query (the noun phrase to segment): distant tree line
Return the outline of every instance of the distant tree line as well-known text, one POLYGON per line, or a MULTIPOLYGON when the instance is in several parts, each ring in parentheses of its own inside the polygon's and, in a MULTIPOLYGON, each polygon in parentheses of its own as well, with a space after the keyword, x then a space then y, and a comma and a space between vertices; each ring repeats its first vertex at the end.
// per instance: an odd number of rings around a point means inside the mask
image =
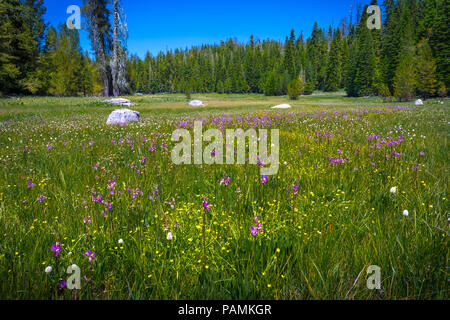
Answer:
MULTIPOLYGON (((249 93, 263 93, 267 95, 288 95, 294 100, 301 94, 311 94, 313 90, 334 91, 344 89, 349 96, 379 95, 387 98, 393 96, 406 101, 417 95, 427 98, 438 95, 446 96, 450 85, 450 18, 450 0, 386 0, 382 3, 383 21, 381 29, 369 29, 367 7, 356 7, 356 17, 344 18, 336 28, 321 29, 315 22, 310 38, 305 39, 301 32, 298 36, 293 29, 283 42, 271 40, 255 40, 253 35, 246 44, 230 39, 219 44, 172 50, 153 56, 148 52, 143 59, 127 53, 126 42, 128 34, 125 17, 117 0, 84 0, 83 12, 95 60, 80 49, 78 30, 70 30, 63 24, 57 30, 47 25, 43 19, 45 8, 42 0, 0 0, 0 93, 11 93, 69 95, 119 95, 133 92, 150 93, 249 93)), ((379 5, 373 0, 370 5, 379 5)))

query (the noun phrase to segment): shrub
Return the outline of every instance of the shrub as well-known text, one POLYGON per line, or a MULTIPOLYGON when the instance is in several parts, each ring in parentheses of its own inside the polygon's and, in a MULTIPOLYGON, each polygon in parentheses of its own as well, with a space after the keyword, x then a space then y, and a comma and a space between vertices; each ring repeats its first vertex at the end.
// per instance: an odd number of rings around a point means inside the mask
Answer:
POLYGON ((293 79, 289 84, 287 90, 289 97, 292 100, 297 100, 299 95, 302 93, 301 83, 299 79, 293 79))

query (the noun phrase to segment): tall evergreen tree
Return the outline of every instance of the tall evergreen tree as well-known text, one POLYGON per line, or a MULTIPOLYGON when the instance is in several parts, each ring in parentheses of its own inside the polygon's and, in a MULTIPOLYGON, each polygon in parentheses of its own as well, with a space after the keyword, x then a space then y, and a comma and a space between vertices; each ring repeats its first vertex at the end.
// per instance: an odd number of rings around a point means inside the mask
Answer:
POLYGON ((427 98, 434 95, 437 91, 436 68, 436 64, 434 59, 430 48, 427 41, 422 41, 424 42, 419 43, 417 59, 416 65, 417 69, 417 85, 418 93, 422 95, 423 98, 427 98))
POLYGON ((327 76, 325 84, 325 91, 336 91, 340 88, 341 84, 342 74, 342 65, 343 59, 342 61, 343 56, 342 49, 341 32, 339 28, 337 28, 334 33, 334 37, 331 45, 330 50, 327 69, 327 76))

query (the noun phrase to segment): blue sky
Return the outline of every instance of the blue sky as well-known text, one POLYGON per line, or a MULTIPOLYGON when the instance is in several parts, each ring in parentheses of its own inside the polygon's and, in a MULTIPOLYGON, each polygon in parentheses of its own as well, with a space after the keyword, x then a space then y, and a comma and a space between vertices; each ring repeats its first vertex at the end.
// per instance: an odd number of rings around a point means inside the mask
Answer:
MULTIPOLYGON (((215 1, 201 0, 182 1, 178 0, 167 1, 149 0, 122 0, 129 26, 128 48, 130 53, 137 54, 142 58, 148 49, 152 55, 168 49, 183 48, 195 45, 220 43, 220 41, 235 37, 241 42, 247 42, 252 33, 256 39, 267 39, 284 40, 290 33, 290 29, 295 29, 298 36, 302 29, 305 37, 310 36, 314 21, 318 22, 320 27, 337 26, 343 17, 349 17, 350 8, 353 4, 355 15, 357 0, 316 0, 312 1, 298 0, 240 0, 215 1)), ((69 5, 82 5, 82 0, 43 0, 47 9, 46 20, 55 26, 66 21, 69 16, 65 11, 69 5)), ((81 44, 86 51, 90 49, 89 40, 85 31, 81 31, 81 44)), ((368 4, 371 0, 359 0, 363 5, 368 4)))

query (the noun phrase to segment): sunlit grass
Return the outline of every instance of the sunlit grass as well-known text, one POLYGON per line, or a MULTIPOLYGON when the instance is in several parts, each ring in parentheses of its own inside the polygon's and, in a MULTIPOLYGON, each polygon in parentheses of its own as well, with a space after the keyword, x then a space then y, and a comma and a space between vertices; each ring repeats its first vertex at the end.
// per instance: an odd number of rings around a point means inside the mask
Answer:
POLYGON ((376 98, 350 99, 339 95, 304 97, 291 103, 284 97, 221 95, 195 95, 206 103, 207 108, 189 108, 183 95, 156 95, 131 98, 145 121, 124 126, 106 126, 106 117, 114 108, 101 102, 102 98, 27 98, 0 100, 0 163, 0 297, 19 299, 347 299, 448 299, 449 223, 448 186, 448 146, 449 104, 440 105, 433 99, 421 108, 402 103, 399 108, 389 108, 376 98), (174 166, 171 161, 171 134, 178 122, 198 118, 212 119, 225 113, 231 118, 229 127, 259 125, 262 115, 269 119, 270 128, 280 129, 280 171, 265 184, 261 183, 258 167, 250 165, 198 166, 174 166), (74 293, 60 286, 67 279, 66 268, 76 263, 82 271, 82 289, 74 293), (366 288, 366 267, 379 265, 382 273, 382 289, 373 291, 366 288), (282 112, 270 110, 271 105, 289 102, 294 108, 282 112), (264 232, 255 236, 250 233, 256 217, 264 232), (57 257, 51 247, 57 243, 61 245, 57 257), (248 116, 249 124, 238 121, 242 115, 248 116), (220 184, 221 178, 230 179, 229 185, 220 184), (48 265, 54 269, 48 275, 44 270, 48 265), (96 256, 89 263, 88 250, 96 256), (209 202, 209 211, 202 204, 203 200, 209 202))

